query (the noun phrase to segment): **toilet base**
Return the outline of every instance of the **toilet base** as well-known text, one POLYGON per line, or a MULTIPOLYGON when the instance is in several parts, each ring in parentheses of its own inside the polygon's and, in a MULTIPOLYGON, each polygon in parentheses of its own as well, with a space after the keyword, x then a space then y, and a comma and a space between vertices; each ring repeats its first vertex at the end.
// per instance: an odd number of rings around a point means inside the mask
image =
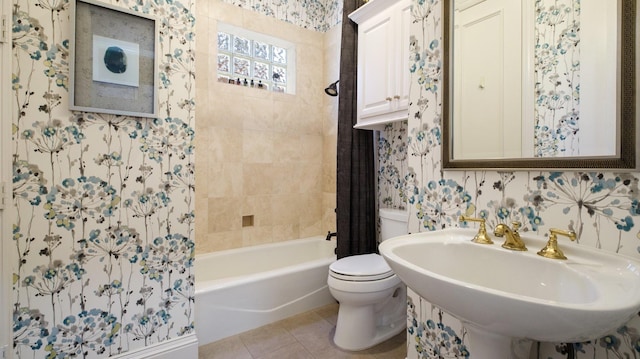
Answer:
POLYGON ((339 308, 338 319, 334 339, 334 343, 341 349, 352 351, 360 351, 374 346, 398 334, 406 329, 406 315, 397 316, 394 318, 380 318, 380 314, 376 312, 376 305, 360 306, 350 306, 341 303, 339 308))

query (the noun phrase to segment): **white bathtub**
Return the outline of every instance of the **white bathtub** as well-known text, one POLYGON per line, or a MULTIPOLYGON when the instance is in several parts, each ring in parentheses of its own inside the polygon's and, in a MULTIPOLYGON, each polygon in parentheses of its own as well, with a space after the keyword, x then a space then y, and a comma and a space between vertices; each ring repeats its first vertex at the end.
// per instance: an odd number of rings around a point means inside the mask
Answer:
POLYGON ((328 241, 322 236, 308 238, 209 253, 196 256, 195 267, 196 282, 195 299, 195 324, 199 346, 283 319, 334 302, 327 286, 328 267, 336 258, 334 251, 336 244, 335 239, 328 241))

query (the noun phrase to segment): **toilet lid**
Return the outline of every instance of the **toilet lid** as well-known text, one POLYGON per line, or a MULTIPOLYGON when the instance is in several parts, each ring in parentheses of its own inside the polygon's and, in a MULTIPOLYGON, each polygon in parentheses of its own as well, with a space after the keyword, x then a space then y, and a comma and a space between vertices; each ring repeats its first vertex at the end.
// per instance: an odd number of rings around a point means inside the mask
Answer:
POLYGON ((383 257, 377 254, 366 254, 364 255, 356 255, 340 259, 334 262, 330 266, 330 274, 334 277, 340 279, 354 281, 367 281, 383 279, 395 275, 383 257))

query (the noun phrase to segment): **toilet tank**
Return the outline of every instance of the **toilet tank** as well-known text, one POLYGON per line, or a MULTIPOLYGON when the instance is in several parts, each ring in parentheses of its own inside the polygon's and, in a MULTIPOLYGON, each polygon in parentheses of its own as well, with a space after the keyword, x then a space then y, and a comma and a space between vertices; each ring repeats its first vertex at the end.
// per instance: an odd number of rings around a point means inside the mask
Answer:
POLYGON ((390 238, 402 235, 408 234, 408 221, 409 215, 408 211, 388 208, 379 208, 380 224, 380 240, 383 241, 390 238))

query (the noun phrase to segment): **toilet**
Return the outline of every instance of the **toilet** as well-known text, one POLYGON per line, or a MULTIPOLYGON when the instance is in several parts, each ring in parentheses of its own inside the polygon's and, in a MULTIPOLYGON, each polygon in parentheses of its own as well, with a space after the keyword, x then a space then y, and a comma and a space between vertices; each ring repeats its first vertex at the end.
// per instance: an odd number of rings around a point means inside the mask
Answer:
MULTIPOLYGON (((338 319, 334 336, 334 343, 339 347, 346 350, 357 351, 372 347, 392 337, 405 330, 407 321, 406 306, 406 287, 390 268, 382 256, 375 254, 366 254, 346 257, 336 261, 330 265, 328 280, 328 286, 332 295, 339 303, 338 319)), ((398 210, 381 208, 379 211, 381 240, 407 234, 408 212, 398 210)))

